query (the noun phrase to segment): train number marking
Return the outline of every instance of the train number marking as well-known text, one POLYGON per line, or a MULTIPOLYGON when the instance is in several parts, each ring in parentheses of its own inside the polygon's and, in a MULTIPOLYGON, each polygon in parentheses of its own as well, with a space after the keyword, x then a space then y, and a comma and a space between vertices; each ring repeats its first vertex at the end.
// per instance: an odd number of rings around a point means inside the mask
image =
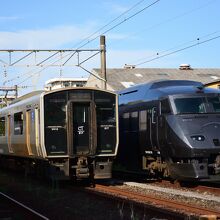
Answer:
POLYGON ((77 131, 79 135, 84 134, 85 130, 84 131, 84 126, 78 126, 78 127, 77 131))

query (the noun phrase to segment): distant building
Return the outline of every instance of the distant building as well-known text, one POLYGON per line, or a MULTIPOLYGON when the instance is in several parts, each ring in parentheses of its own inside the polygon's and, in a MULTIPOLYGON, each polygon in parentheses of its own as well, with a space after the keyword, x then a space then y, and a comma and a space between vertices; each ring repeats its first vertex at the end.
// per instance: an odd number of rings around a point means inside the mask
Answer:
POLYGON ((7 86, 1 86, 0 89, 1 93, 0 91, 0 108, 1 108, 8 105, 15 99, 18 97, 18 89, 17 91, 18 87, 16 86, 11 86, 13 87, 7 86))
POLYGON ((55 79, 51 79, 45 82, 45 90, 47 90, 47 91, 61 88, 70 87, 81 87, 85 86, 86 82, 87 82, 87 78, 53 78, 55 79))
MULTIPOLYGON (((135 66, 131 66, 127 65, 123 68, 110 68, 106 70, 107 80, 107 89, 113 91, 120 90, 129 87, 133 85, 147 82, 152 81, 164 79, 177 80, 190 80, 202 82, 203 84, 207 84, 218 80, 218 85, 220 85, 220 68, 193 68, 188 64, 183 64, 178 68, 135 68, 135 66)), ((94 76, 95 75, 100 75, 100 69, 93 69, 94 74, 89 76, 86 86, 91 86, 99 88, 103 85, 102 81, 94 76)))
POLYGON ((6 98, 4 95, 0 95, 0 108, 1 108, 8 105, 9 104, 14 100, 16 99, 16 96, 14 95, 8 95, 6 98))

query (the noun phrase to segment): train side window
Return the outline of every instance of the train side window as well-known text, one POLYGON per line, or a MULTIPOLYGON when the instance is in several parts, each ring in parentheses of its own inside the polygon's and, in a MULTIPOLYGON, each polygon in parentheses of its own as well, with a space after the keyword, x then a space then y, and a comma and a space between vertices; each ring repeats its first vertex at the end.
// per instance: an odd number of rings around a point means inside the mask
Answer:
POLYGON ((133 118, 137 118, 138 116, 138 112, 137 111, 135 112, 131 112, 131 117, 133 118))
POLYGON ((1 117, 0 120, 0 136, 5 136, 5 126, 6 128, 5 124, 6 122, 5 117, 1 117))
POLYGON ((170 105, 168 99, 163 99, 165 100, 161 100, 161 114, 167 114, 171 113, 170 105))
POLYGON ((133 131, 137 131, 138 129, 139 124, 138 121, 138 113, 136 110, 135 112, 131 112, 131 116, 130 121, 131 119, 130 124, 130 130, 133 131))
POLYGON ((23 113, 21 112, 17 113, 15 113, 14 116, 14 135, 22 135, 23 133, 23 113))
POLYGON ((129 119, 129 113, 124 113, 123 116, 123 126, 124 124, 123 128, 124 126, 124 131, 129 131, 130 130, 129 119))
POLYGON ((145 110, 141 111, 139 113, 139 130, 143 131, 146 130, 147 130, 147 111, 145 110))

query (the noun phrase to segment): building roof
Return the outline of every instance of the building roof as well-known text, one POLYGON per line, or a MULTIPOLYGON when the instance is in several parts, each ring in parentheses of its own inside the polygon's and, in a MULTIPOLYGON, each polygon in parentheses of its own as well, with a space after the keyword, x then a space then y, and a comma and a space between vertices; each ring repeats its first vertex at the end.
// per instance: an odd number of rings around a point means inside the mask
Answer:
MULTIPOLYGON (((220 69, 208 68, 193 68, 188 69, 170 68, 134 68, 130 69, 124 68, 114 68, 106 70, 107 74, 107 84, 114 90, 120 90, 128 87, 132 85, 163 79, 182 80, 189 80, 202 82, 204 84, 219 80, 220 80, 220 69)), ((100 74, 100 69, 93 69, 94 73, 100 74)), ((95 80, 90 78, 87 80, 95 80)))
POLYGON ((78 82, 78 81, 81 82, 85 82, 89 79, 85 78, 52 78, 54 79, 50 79, 45 82, 45 84, 48 84, 56 82, 66 82, 64 81, 78 82))

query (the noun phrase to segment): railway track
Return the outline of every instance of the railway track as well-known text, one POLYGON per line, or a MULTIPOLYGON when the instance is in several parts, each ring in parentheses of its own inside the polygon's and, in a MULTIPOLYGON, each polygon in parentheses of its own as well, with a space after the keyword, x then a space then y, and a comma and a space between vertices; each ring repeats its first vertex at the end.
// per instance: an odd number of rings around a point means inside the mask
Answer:
MULTIPOLYGON (((196 207, 197 211, 193 210, 190 204, 185 205, 179 202, 181 206, 175 206, 176 202, 168 202, 170 200, 158 198, 153 192, 153 196, 146 195, 140 194, 142 193, 131 192, 125 189, 121 189, 121 182, 113 182, 113 180, 104 182, 109 186, 98 184, 97 183, 95 188, 86 187, 81 184, 74 186, 72 184, 60 185, 61 188, 53 189, 45 187, 46 189, 39 187, 40 184, 35 181, 23 181, 23 179, 14 175, 8 177, 2 174, 2 178, 0 182, 0 186, 5 190, 12 192, 11 196, 19 192, 16 198, 20 198, 25 195, 26 199, 22 200, 26 204, 30 205, 29 201, 40 200, 39 204, 36 202, 34 206, 36 209, 40 210, 52 219, 57 219, 57 216, 68 216, 65 219, 77 219, 84 219, 92 213, 96 212, 96 217, 101 215, 102 217, 96 219, 112 219, 111 216, 114 216, 114 219, 131 219, 133 218, 121 218, 121 212, 128 217, 131 215, 133 206, 135 214, 143 217, 135 219, 144 219, 144 215, 150 215, 151 213, 152 218, 159 219, 186 220, 199 219, 195 217, 203 215, 214 215, 216 218, 220 216, 218 211, 210 210, 200 207, 196 207), (90 197, 87 193, 82 193, 80 189, 94 193, 90 197), (102 207, 104 213, 100 213, 100 207, 102 207), (108 214, 107 216, 107 210, 113 210, 108 214), (32 189, 30 191, 24 189, 32 189), (13 176, 13 182, 11 180, 13 176), (28 196, 29 193, 32 196, 28 196), (158 218, 157 214, 160 215, 158 218)), ((1 218, 8 219, 13 219, 13 211, 17 215, 22 215, 22 218, 15 218, 18 219, 46 219, 40 216, 30 217, 25 217, 31 214, 24 214, 24 209, 20 208, 11 208, 12 205, 0 194, 0 220, 1 218), (7 204, 4 208, 1 204, 7 204), (1 210, 5 211, 1 213, 1 210)), ((148 217, 147 219, 152 219, 148 217)))
POLYGON ((162 182, 155 182, 154 185, 158 185, 159 186, 171 188, 184 189, 188 189, 194 191, 202 192, 211 193, 215 195, 220 196, 220 182, 217 186, 217 184, 213 184, 215 185, 208 183, 210 184, 205 184, 199 183, 201 184, 188 183, 182 184, 178 182, 170 183, 172 182, 165 180, 160 181, 162 182))
POLYGON ((220 188, 213 187, 203 186, 198 186, 193 189, 204 192, 208 192, 212 193, 216 195, 219 195, 220 197, 220 188))
POLYGON ((188 219, 194 219, 193 217, 197 218, 204 215, 209 216, 213 216, 214 218, 212 219, 220 219, 220 210, 213 210, 193 205, 187 204, 180 202, 170 200, 150 195, 144 195, 140 193, 135 192, 122 189, 113 186, 109 186, 97 184, 95 188, 93 189, 88 189, 86 190, 93 191, 96 193, 102 193, 105 195, 112 197, 117 198, 128 201, 132 201, 138 204, 146 205, 149 208, 157 209, 157 211, 161 211, 167 214, 172 214, 170 213, 183 215, 188 219))
POLYGON ((27 220, 48 220, 50 219, 46 217, 37 212, 29 207, 28 207, 16 200, 5 194, 1 192, 0 193, 0 219, 8 219, 27 220))
MULTIPOLYGON (((120 179, 120 177, 125 175, 126 177, 125 179, 129 181, 131 181, 143 183, 144 180, 144 183, 150 184, 162 187, 172 188, 179 189, 185 189, 194 191, 210 193, 220 196, 220 182, 212 183, 214 182, 180 182, 176 181, 172 182, 173 181, 163 179, 159 181, 155 180, 146 180, 144 175, 140 175, 129 173, 130 172, 126 173, 117 171, 118 172, 114 172, 114 175, 117 183, 117 179, 120 179)), ((126 180, 120 180, 123 182, 126 180)))

